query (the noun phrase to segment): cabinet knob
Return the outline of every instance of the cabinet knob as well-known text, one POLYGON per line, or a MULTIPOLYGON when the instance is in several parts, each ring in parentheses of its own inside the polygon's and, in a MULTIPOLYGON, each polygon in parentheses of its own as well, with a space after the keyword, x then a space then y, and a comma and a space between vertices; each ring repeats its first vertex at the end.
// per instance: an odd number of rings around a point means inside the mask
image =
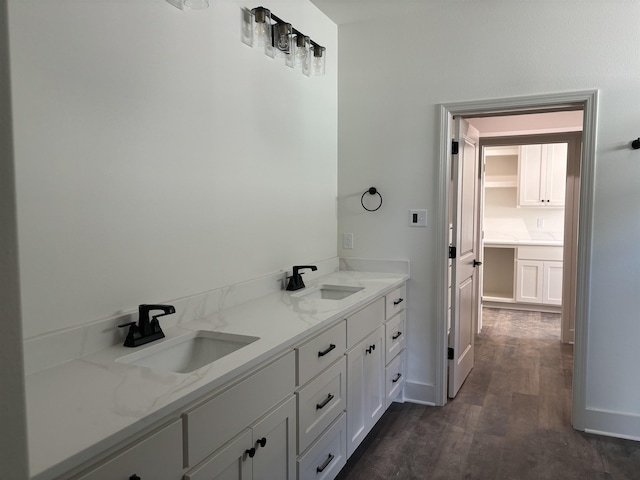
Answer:
POLYGON ((251 458, 255 457, 256 449, 252 447, 252 448, 245 450, 245 453, 251 458))
POLYGON ((256 441, 256 444, 260 446, 261 447, 265 447, 267 442, 267 441, 266 437, 262 437, 262 438, 256 441))

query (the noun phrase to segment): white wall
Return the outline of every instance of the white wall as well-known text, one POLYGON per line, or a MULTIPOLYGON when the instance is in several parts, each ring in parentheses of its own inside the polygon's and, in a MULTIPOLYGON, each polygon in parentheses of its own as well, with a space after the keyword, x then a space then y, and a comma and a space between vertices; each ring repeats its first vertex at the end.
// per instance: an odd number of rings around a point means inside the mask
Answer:
MULTIPOLYGON (((630 140, 638 137, 640 59, 639 3, 620 1, 564 2, 423 2, 423 10, 407 16, 340 25, 339 140, 339 232, 354 232, 356 248, 338 253, 358 257, 409 257, 412 271, 409 293, 409 382, 433 387, 436 375, 434 353, 436 349, 435 286, 440 280, 434 267, 436 258, 446 253, 433 251, 435 228, 420 229, 407 227, 407 209, 426 207, 435 218, 439 138, 438 105, 444 103, 599 88, 600 93, 592 263, 589 336, 587 348, 587 408, 597 416, 610 412, 627 423, 628 435, 640 438, 640 391, 636 370, 640 361, 638 312, 640 308, 640 255, 636 254, 640 228, 640 153, 629 149, 630 140), (385 195, 384 208, 372 215, 357 206, 360 194, 372 183, 385 195)), ((606 422, 609 432, 620 434, 623 423, 606 422)))
POLYGON ((173 299, 274 273, 294 265, 336 257, 337 125, 337 26, 306 0, 274 1, 267 7, 328 49, 327 76, 308 78, 240 42, 241 8, 258 6, 241 0, 213 0, 208 11, 180 11, 163 0, 10 0, 10 26, 16 161, 18 219, 24 338, 29 338, 135 309, 138 304, 173 299))

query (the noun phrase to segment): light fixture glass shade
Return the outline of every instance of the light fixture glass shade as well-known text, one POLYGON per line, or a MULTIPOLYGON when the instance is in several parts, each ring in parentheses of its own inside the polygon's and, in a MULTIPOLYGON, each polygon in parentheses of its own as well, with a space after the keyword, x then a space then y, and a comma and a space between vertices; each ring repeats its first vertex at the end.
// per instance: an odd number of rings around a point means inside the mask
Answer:
POLYGON ((314 76, 322 76, 325 74, 326 54, 326 48, 321 46, 312 44, 310 50, 310 70, 309 75, 314 76))
POLYGON ((252 27, 252 47, 263 47, 267 55, 272 56, 272 49, 271 14, 270 10, 262 7, 258 7, 251 10, 252 16, 251 29, 252 27))
MULTIPOLYGON (((291 57, 292 48, 292 26, 288 23, 276 23, 273 27, 273 45, 275 56, 279 58, 286 58, 291 57)), ((293 64, 289 65, 293 67, 293 64)))
POLYGON ((310 41, 309 37, 301 34, 297 34, 293 43, 292 62, 294 66, 304 68, 304 66, 307 62, 310 55, 309 49, 310 45, 310 41))

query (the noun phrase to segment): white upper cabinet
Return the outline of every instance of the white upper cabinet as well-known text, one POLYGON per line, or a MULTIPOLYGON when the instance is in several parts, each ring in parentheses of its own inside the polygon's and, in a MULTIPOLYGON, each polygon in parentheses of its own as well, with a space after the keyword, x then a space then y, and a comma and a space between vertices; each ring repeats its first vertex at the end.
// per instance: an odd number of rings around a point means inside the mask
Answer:
POLYGON ((520 146, 518 180, 518 206, 525 207, 564 207, 566 183, 567 147, 566 142, 556 144, 546 144, 524 145, 520 146))

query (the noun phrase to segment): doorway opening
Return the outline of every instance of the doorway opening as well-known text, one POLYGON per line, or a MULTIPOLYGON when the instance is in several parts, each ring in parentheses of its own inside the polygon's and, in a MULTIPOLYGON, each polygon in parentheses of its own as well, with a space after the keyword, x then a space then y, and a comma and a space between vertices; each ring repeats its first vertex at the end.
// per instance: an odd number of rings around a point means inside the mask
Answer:
MULTIPOLYGON (((579 110, 583 111, 583 136, 579 158, 580 174, 580 204, 576 215, 577 229, 575 272, 580 272, 576 275, 575 298, 575 315, 576 321, 572 413, 572 423, 575 429, 584 430, 585 354, 586 339, 588 323, 586 304, 590 264, 588 253, 590 249, 591 215, 593 200, 593 182, 595 147, 595 129, 597 114, 597 91, 591 91, 472 102, 442 105, 440 114, 441 124, 439 196, 438 248, 447 253, 449 240, 449 202, 454 183, 450 181, 459 173, 451 170, 458 167, 452 164, 451 158, 453 145, 453 116, 466 118, 514 115, 579 110)), ((439 286, 437 312, 439 316, 438 328, 439 348, 437 360, 439 364, 436 381, 436 403, 443 406, 447 401, 447 380, 449 368, 455 368, 455 360, 448 359, 452 353, 448 339, 448 258, 444 255, 441 267, 443 283, 439 286)), ((458 329, 467 334, 468 326, 457 326, 454 313, 451 323, 451 334, 455 336, 458 329)), ((471 309, 467 307, 474 304, 465 292, 467 308, 459 308, 467 314, 471 309)), ((472 256, 473 266, 479 265, 479 258, 472 256)), ((478 300, 480 290, 476 287, 478 300)))

